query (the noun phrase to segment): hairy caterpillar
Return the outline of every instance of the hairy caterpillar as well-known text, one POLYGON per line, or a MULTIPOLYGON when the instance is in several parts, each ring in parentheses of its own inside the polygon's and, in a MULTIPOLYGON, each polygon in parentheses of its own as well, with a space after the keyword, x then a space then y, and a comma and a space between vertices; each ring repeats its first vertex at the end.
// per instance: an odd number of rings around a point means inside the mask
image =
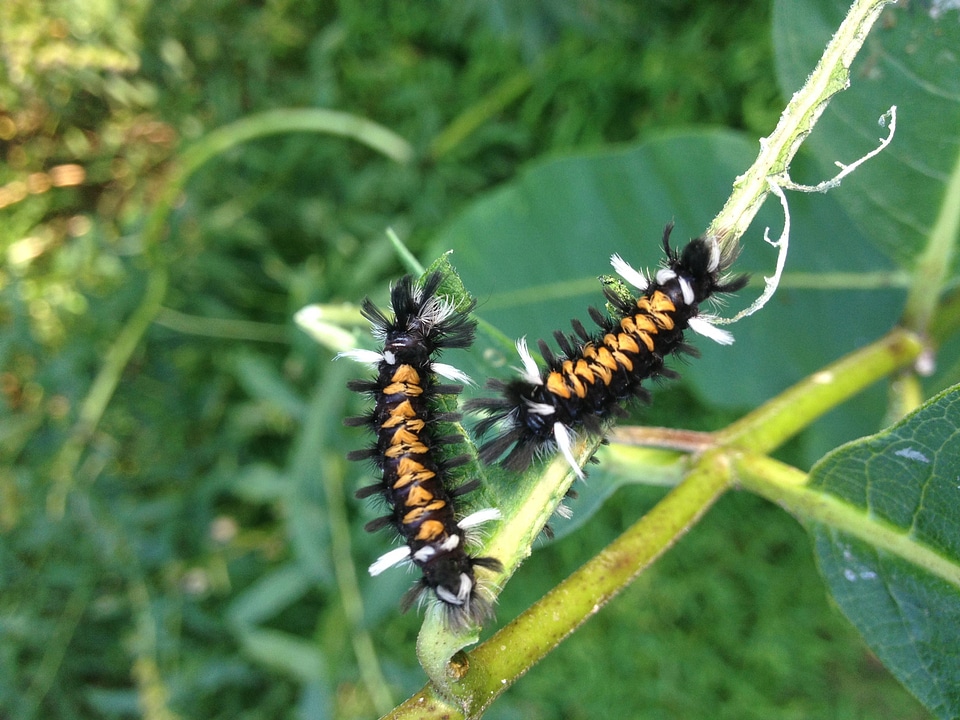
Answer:
POLYGON ((381 496, 391 511, 366 525, 371 532, 391 525, 406 544, 386 553, 369 567, 372 576, 406 560, 421 570, 422 577, 400 603, 405 611, 428 589, 445 609, 446 622, 454 629, 479 624, 490 617, 493 608, 478 586, 475 568, 501 571, 502 563, 491 557, 474 557, 467 552, 467 530, 483 522, 499 518, 499 511, 491 507, 460 518, 455 506, 458 498, 479 486, 476 480, 452 488, 451 471, 469 461, 467 456, 440 459, 438 450, 462 441, 458 435, 441 435, 439 424, 459 421, 460 414, 439 409, 438 397, 460 393, 469 378, 454 367, 434 360, 443 349, 470 347, 477 323, 468 316, 474 305, 458 310, 454 302, 437 294, 444 275, 434 271, 419 285, 408 275, 391 287, 392 319, 366 298, 361 306, 362 314, 371 322, 374 335, 382 342, 382 351, 356 350, 340 354, 376 368, 376 379, 350 381, 348 388, 373 397, 374 405, 368 414, 346 420, 346 425, 365 426, 376 436, 372 446, 348 454, 351 460, 371 460, 382 473, 381 481, 357 491, 357 497, 381 496), (442 384, 438 375, 459 384, 442 384))
POLYGON ((591 335, 577 319, 571 322, 575 334, 553 333, 562 355, 556 356, 542 339, 538 345, 547 367, 540 369, 522 338, 516 343, 522 365, 520 377, 508 382, 492 379, 486 385, 500 396, 470 400, 464 408, 485 416, 476 426, 481 437, 496 428, 497 434, 480 447, 480 456, 487 464, 507 454, 502 463, 511 470, 524 470, 535 457, 557 448, 580 478, 584 474, 572 455, 573 434, 581 430, 599 434, 608 418, 625 415, 624 405, 631 399, 648 397, 642 383, 650 377, 677 375, 663 365, 666 357, 677 352, 696 353, 695 349, 684 343, 684 330, 691 329, 724 345, 733 342, 732 335, 711 323, 711 317, 700 315, 699 305, 717 293, 734 293, 747 283, 746 275, 724 280, 722 274, 733 258, 723 256, 715 238, 694 238, 679 252, 670 248, 672 223, 666 226, 662 240, 666 260, 652 278, 628 265, 618 254, 610 258, 615 271, 640 292, 637 297, 626 296, 607 286, 603 293, 615 313, 612 318, 590 307, 590 315, 601 331, 591 335))

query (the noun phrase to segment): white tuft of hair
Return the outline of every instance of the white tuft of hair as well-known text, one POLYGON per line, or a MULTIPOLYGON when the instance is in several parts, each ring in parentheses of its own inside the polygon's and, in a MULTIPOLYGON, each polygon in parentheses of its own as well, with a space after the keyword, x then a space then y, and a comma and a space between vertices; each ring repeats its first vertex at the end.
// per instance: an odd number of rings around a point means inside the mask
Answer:
POLYGON ((558 422, 554 424, 554 434, 558 448, 579 479, 584 480, 585 476, 582 470, 574 458, 572 449, 573 441, 571 431, 562 423, 558 422))
POLYGON ((730 345, 734 342, 734 338, 733 334, 714 325, 710 317, 704 316, 694 317, 689 319, 688 324, 693 331, 722 345, 730 345))
POLYGON ((611 255, 611 264, 617 273, 627 282, 636 288, 641 291, 646 291, 649 285, 649 280, 644 273, 635 269, 618 254, 611 255))
POLYGON ((540 369, 529 350, 525 336, 517 340, 516 345, 523 367, 520 372, 524 380, 534 385, 543 385, 540 369))
POLYGON ((369 566, 369 572, 371 576, 376 576, 388 569, 406 560, 410 557, 410 547, 405 545, 396 548, 384 554, 369 566))

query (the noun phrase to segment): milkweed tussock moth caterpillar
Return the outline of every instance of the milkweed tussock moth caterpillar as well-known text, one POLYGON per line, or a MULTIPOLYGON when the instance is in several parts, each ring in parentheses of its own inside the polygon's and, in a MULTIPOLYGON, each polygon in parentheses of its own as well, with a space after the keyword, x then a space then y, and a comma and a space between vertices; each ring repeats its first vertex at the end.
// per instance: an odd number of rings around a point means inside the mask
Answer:
POLYGON ((664 230, 662 244, 666 256, 662 267, 651 277, 631 266, 618 255, 611 256, 611 264, 624 281, 640 291, 638 295, 620 293, 608 285, 602 290, 613 312, 612 318, 591 307, 590 315, 601 331, 590 334, 579 320, 572 321, 573 335, 558 331, 553 334, 561 353, 557 356, 543 340, 537 343, 546 367, 537 365, 523 337, 516 343, 521 361, 520 377, 510 381, 488 380, 487 387, 499 396, 470 400, 464 408, 485 417, 475 426, 480 436, 496 433, 480 447, 480 459, 489 464, 504 456, 503 465, 521 472, 538 456, 558 450, 580 478, 584 475, 573 454, 573 439, 580 430, 599 434, 608 419, 626 415, 625 406, 630 400, 648 398, 642 382, 653 377, 676 377, 676 373, 663 365, 665 358, 674 353, 696 354, 696 350, 684 342, 684 331, 690 329, 721 344, 731 344, 733 335, 711 323, 712 317, 700 314, 700 304, 718 294, 731 293, 745 287, 747 276, 722 277, 733 258, 723 254, 714 238, 695 238, 679 252, 670 247, 671 222, 664 230))
POLYGON ((366 525, 370 531, 392 526, 405 544, 386 553, 369 567, 374 576, 399 563, 410 562, 422 571, 422 577, 404 597, 400 606, 405 611, 428 590, 444 609, 445 622, 454 630, 480 624, 492 616, 492 604, 478 583, 476 567, 500 572, 502 564, 494 558, 470 556, 466 548, 470 541, 468 531, 482 523, 499 518, 499 511, 490 507, 461 518, 456 509, 457 499, 479 486, 476 480, 454 487, 451 472, 470 460, 467 455, 440 460, 440 449, 463 441, 458 435, 441 435, 439 424, 459 421, 459 413, 440 410, 439 397, 459 394, 470 379, 458 369, 435 360, 444 349, 470 347, 477 324, 469 315, 475 303, 459 310, 453 301, 437 293, 444 275, 434 271, 419 285, 408 275, 391 287, 392 319, 367 298, 361 305, 362 314, 371 322, 373 334, 383 343, 381 351, 355 350, 339 354, 376 368, 376 379, 350 381, 348 388, 372 397, 375 405, 366 415, 348 419, 345 424, 366 427, 376 436, 371 447, 349 453, 350 460, 371 460, 381 473, 381 480, 356 492, 358 497, 380 496, 390 508, 388 513, 366 525))

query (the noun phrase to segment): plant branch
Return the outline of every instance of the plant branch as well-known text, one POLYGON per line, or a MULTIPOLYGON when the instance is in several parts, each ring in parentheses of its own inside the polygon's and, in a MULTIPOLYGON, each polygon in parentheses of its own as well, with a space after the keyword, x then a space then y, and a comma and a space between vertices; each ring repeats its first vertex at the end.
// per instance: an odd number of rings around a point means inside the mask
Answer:
POLYGON ((795 154, 818 120, 833 96, 848 87, 851 66, 873 24, 884 7, 894 0, 856 0, 827 46, 820 60, 802 88, 794 94, 784 111, 773 133, 760 141, 761 152, 752 166, 736 180, 731 196, 708 228, 707 234, 718 238, 722 249, 732 250, 751 223, 770 190, 768 178, 785 174, 795 154))
POLYGON ((63 517, 67 497, 73 484, 77 466, 87 444, 93 436, 120 381, 123 371, 145 332, 161 308, 168 282, 168 269, 162 266, 153 269, 149 275, 141 303, 124 325, 121 331, 107 351, 101 368, 80 406, 77 419, 69 436, 55 458, 52 470, 52 486, 47 496, 47 510, 51 517, 58 518, 63 517))
POLYGON ((941 293, 949 277, 960 236, 960 155, 958 157, 945 188, 940 210, 931 229, 928 242, 914 269, 914 278, 908 295, 903 321, 905 326, 922 334, 927 334, 941 299, 941 293))
POLYGON ((531 667, 601 608, 686 533, 730 485, 729 467, 722 454, 708 453, 702 456, 687 478, 649 512, 597 555, 514 620, 466 656, 458 656, 452 664, 446 689, 455 694, 456 704, 447 703, 427 688, 396 710, 389 718, 432 717, 421 713, 427 697, 446 713, 435 717, 457 717, 451 711, 457 707, 467 717, 479 717, 486 708, 531 667))
POLYGON ((852 353, 803 380, 718 433, 715 440, 722 446, 744 448, 756 453, 769 452, 806 427, 814 420, 883 377, 912 364, 924 349, 923 343, 917 336, 905 330, 895 329, 879 340, 852 353))
POLYGON ((343 464, 330 457, 324 464, 323 482, 330 528, 331 552, 336 580, 354 651, 360 671, 361 680, 374 707, 381 713, 387 712, 393 704, 388 685, 379 663, 372 639, 363 622, 364 607, 353 559, 343 483, 343 464))
POLYGON ((257 342, 289 344, 290 336, 288 328, 281 324, 239 320, 226 318, 213 318, 187 314, 167 307, 161 307, 154 320, 157 324, 176 332, 213 338, 257 342))

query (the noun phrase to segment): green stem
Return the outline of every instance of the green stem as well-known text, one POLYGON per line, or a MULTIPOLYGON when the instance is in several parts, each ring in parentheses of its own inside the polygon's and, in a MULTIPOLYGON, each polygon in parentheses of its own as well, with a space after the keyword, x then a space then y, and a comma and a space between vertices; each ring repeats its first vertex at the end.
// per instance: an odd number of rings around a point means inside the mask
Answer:
POLYGON ((107 352, 100 370, 80 406, 78 417, 67 440, 55 459, 52 472, 53 484, 47 496, 47 511, 53 518, 63 517, 67 497, 73 484, 77 466, 84 449, 94 433, 120 381, 123 371, 145 332, 159 311, 166 293, 168 274, 166 267, 156 267, 149 274, 145 291, 139 307, 127 321, 107 352))
POLYGON ((427 156, 435 161, 441 158, 457 147, 471 134, 527 91, 533 85, 534 73, 528 70, 522 70, 499 83, 494 89, 478 102, 469 107, 457 117, 440 133, 432 140, 427 156))
MULTIPOLYGON (((504 585, 523 561, 530 555, 533 544, 568 491, 575 477, 566 461, 558 456, 544 468, 535 468, 518 481, 522 484, 517 495, 500 503, 503 519, 489 535, 477 555, 497 558, 504 566, 504 572, 495 579, 500 588, 504 585)), ((428 613, 418 638, 417 653, 422 666, 438 690, 449 695, 456 694, 449 672, 450 658, 459 650, 476 642, 479 636, 478 629, 471 628, 462 633, 451 633, 442 621, 442 615, 434 605, 428 613)), ((575 453, 581 463, 586 462, 600 442, 600 438, 584 436, 576 445, 575 453)))
POLYGON ((920 379, 912 366, 903 369, 892 377, 889 385, 887 405, 884 417, 880 424, 881 427, 888 427, 903 419, 906 415, 915 410, 924 402, 925 394, 920 379))
POLYGON ((388 228, 386 232, 388 240, 394 249, 407 271, 419 277, 423 275, 425 270, 414 254, 410 251, 392 228, 388 228))
MULTIPOLYGON (((872 290, 890 288, 906 288, 910 286, 911 278, 910 274, 901 270, 892 270, 888 271, 864 272, 785 272, 782 276, 779 284, 780 288, 791 288, 825 292, 839 290, 872 290)), ((756 284, 762 284, 758 280, 756 284)))
POLYGON ((290 340, 290 333, 285 325, 269 323, 220 318, 212 318, 186 314, 163 306, 154 319, 155 323, 179 333, 204 336, 204 337, 257 342, 288 344, 290 340))
POLYGON ((960 328, 960 290, 954 290, 939 303, 928 330, 931 340, 935 343, 941 343, 947 338, 952 337, 960 328))
POLYGON ((960 235, 960 154, 957 159, 946 186, 938 215, 931 229, 928 243, 923 253, 918 259, 914 272, 914 277, 907 300, 903 321, 905 326, 921 334, 926 334, 940 302, 940 295, 949 276, 960 235))
POLYGON ((330 527, 331 553, 341 601, 350 630, 350 634, 362 681, 373 704, 379 713, 386 713, 393 705, 388 683, 383 675, 372 640, 363 623, 363 602, 353 561, 345 496, 343 490, 343 471, 340 463, 331 458, 324 465, 325 469, 322 476, 330 527))
POLYGON ((23 697, 22 706, 22 714, 17 715, 24 720, 32 720, 38 713, 48 692, 57 679, 68 649, 75 635, 83 614, 88 608, 93 592, 93 587, 86 583, 80 583, 73 588, 57 619, 55 629, 45 646, 43 655, 34 673, 29 686, 23 697))
POLYGON ((896 528, 880 520, 866 509, 849 504, 832 495, 806 485, 807 475, 801 471, 764 456, 751 454, 742 456, 734 462, 738 485, 779 505, 802 521, 823 524, 835 530, 864 541, 875 547, 891 553, 939 577, 960 589, 960 566, 929 547, 918 543, 915 536, 909 529, 896 528))
POLYGON ((176 203, 187 182, 198 169, 211 159, 242 143, 276 134, 302 132, 337 135, 353 139, 398 162, 408 162, 413 156, 413 150, 407 141, 384 127, 363 118, 346 113, 323 109, 278 109, 246 117, 210 132, 186 149, 180 156, 178 166, 173 170, 157 200, 153 211, 148 215, 143 232, 143 245, 149 251, 153 250, 163 235, 171 209, 176 203))
POLYGON ((182 172, 187 178, 209 160, 242 143, 265 136, 298 132, 340 136, 355 140, 399 163, 409 162, 413 156, 413 149, 406 140, 384 127, 362 117, 343 112, 325 109, 291 109, 287 108, 268 111, 245 117, 209 133, 182 154, 182 172))
POLYGON ((427 684, 426 686, 381 718, 381 720, 463 720, 464 716, 461 711, 438 693, 432 684, 427 684))
POLYGON ((769 452, 806 427, 814 420, 883 377, 912 364, 923 350, 923 343, 913 334, 903 329, 895 329, 876 342, 852 353, 798 383, 717 434, 716 441, 720 446, 744 448, 756 453, 769 452))
POLYGON ((844 20, 828 44, 820 60, 802 88, 794 95, 782 114, 778 125, 769 137, 761 140, 761 150, 754 164, 736 181, 730 198, 708 228, 707 234, 717 237, 723 248, 735 245, 751 223, 769 191, 768 178, 786 173, 795 154, 826 108, 832 96, 849 86, 849 69, 870 30, 883 8, 894 0, 855 0, 844 20))
POLYGON ((686 533, 730 485, 729 467, 721 454, 706 453, 687 477, 650 511, 601 552, 514 620, 466 656, 460 656, 450 666, 446 688, 455 694, 455 705, 445 701, 428 687, 386 716, 393 718, 465 717, 479 717, 487 707, 530 668, 601 608, 686 533), (436 715, 424 714, 425 707, 435 708, 436 715))

